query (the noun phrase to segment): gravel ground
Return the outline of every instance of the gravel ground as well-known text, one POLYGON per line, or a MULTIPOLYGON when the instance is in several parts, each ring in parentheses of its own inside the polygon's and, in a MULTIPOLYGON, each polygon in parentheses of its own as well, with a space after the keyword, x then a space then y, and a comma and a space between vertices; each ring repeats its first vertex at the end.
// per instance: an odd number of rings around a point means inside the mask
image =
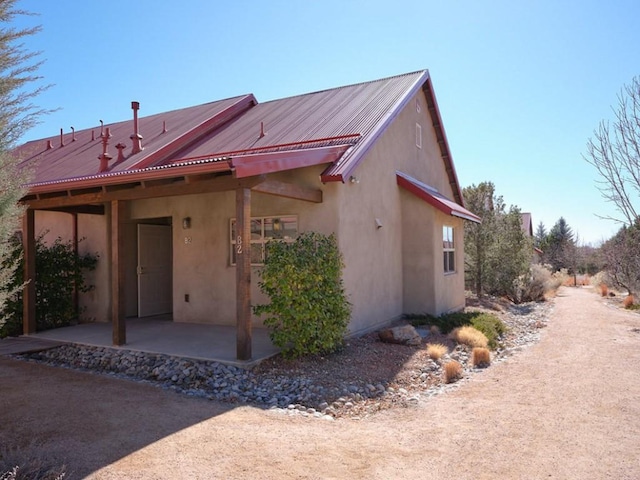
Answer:
MULTIPOLYGON (((361 417, 389 408, 416 405, 423 397, 429 397, 459 386, 464 380, 480 370, 470 364, 470 348, 458 345, 443 336, 429 334, 426 330, 422 345, 416 347, 382 343, 376 333, 349 340, 344 349, 335 354, 288 361, 278 357, 266 361, 251 371, 214 362, 188 360, 168 356, 95 347, 67 345, 25 356, 29 360, 145 382, 192 396, 233 403, 249 404, 281 410, 288 413, 330 419, 347 416, 361 417), (443 384, 442 364, 450 360, 456 360, 464 366, 464 378, 456 384, 443 384), (451 351, 440 361, 432 361, 425 350, 428 343, 447 343, 451 351)), ((516 306, 490 299, 480 302, 470 298, 471 309, 490 311, 499 316, 508 327, 508 331, 500 340, 500 346, 493 354, 493 362, 497 363, 538 340, 540 328, 544 327, 552 310, 552 303, 529 303, 516 306)))

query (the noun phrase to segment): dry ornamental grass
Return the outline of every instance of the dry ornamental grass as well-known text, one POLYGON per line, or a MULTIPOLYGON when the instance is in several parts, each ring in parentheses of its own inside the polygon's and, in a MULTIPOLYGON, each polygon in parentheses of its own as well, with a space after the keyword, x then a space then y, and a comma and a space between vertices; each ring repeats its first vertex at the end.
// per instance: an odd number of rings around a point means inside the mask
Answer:
POLYGON ((471 362, 474 367, 487 368, 491 363, 491 359, 490 352, 487 348, 477 347, 472 349, 472 353, 471 362))
POLYGON ((464 326, 455 329, 451 332, 450 337, 460 344, 463 344, 473 348, 478 347, 487 348, 488 344, 488 338, 480 331, 471 326, 464 326))
POLYGON ((427 353, 430 358, 435 361, 440 360, 442 356, 448 353, 448 349, 445 345, 441 344, 428 344, 427 349, 427 353))
POLYGON ((462 377, 463 370, 462 366, 459 362, 455 361, 449 361, 444 366, 444 379, 445 383, 452 383, 456 381, 462 377))

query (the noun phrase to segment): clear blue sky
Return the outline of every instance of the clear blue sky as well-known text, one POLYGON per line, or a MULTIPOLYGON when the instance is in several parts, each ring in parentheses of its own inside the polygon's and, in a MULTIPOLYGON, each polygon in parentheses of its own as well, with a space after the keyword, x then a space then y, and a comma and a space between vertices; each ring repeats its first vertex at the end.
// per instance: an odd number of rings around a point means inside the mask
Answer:
POLYGON ((40 51, 45 62, 40 72, 53 87, 37 99, 39 107, 59 109, 26 135, 25 140, 54 135, 61 129, 80 129, 130 118, 130 100, 141 101, 141 116, 253 92, 259 102, 429 68, 461 185, 492 181, 505 201, 533 214, 534 228, 541 220, 548 230, 562 215, 582 241, 596 243, 611 236, 618 226, 595 215, 615 215, 612 205, 605 203, 595 186, 596 173, 580 156, 600 120, 612 118, 612 107, 622 86, 640 73, 640 3, 636 0, 593 0, 479 1, 339 0, 307 1, 113 0, 108 2, 65 0, 22 0, 18 6, 41 15, 21 20, 20 26, 40 24, 44 31, 26 42, 27 49, 40 51))

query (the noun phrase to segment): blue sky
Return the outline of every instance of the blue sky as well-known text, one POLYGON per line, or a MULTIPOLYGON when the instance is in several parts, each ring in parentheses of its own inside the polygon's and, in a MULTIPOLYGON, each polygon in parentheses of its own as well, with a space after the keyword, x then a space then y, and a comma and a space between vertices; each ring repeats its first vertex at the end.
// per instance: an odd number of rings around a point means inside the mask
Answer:
POLYGON ((80 129, 130 118, 130 100, 141 102, 141 116, 253 92, 259 102, 429 68, 461 186, 493 181, 505 201, 533 214, 534 226, 542 220, 548 230, 562 215, 583 242, 597 243, 613 234, 618 226, 595 215, 616 215, 612 206, 603 201, 595 185, 596 171, 582 159, 588 139, 602 119, 610 119, 618 91, 640 72, 640 3, 636 0, 539 0, 527 2, 501 1, 324 0, 320 2, 288 1, 118 0, 103 2, 68 0, 23 0, 17 5, 40 15, 20 20, 19 26, 42 24, 43 31, 25 42, 27 49, 41 51, 44 62, 40 72, 52 87, 37 100, 39 107, 57 109, 26 135, 24 141, 57 134, 61 127, 80 129))

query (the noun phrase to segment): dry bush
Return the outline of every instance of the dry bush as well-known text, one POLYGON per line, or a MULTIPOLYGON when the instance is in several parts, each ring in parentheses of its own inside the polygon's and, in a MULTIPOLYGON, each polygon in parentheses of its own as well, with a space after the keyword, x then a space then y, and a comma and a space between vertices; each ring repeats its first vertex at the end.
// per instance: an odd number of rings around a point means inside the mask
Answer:
POLYGON ((427 344, 427 353, 430 358, 435 361, 440 360, 441 357, 448 353, 448 347, 442 344, 427 344))
POLYGON ((444 366, 444 379, 445 383, 452 383, 456 381, 462 377, 463 370, 462 366, 459 362, 455 361, 449 361, 444 366))
POLYGON ((429 330, 431 335, 432 335, 436 336, 441 335, 441 331, 439 327, 436 325, 431 325, 429 330))
POLYGON ((478 367, 483 368, 487 367, 491 364, 491 360, 490 351, 486 348, 477 347, 472 349, 472 353, 471 362, 474 367, 478 367))
POLYGON ((562 285, 565 286, 571 287, 575 287, 576 285, 575 277, 571 276, 567 276, 563 281, 562 285))
POLYGON ((459 343, 472 347, 480 347, 487 348, 489 342, 487 337, 482 332, 471 326, 466 325, 455 329, 450 333, 450 337, 459 343))
POLYGON ((623 305, 625 309, 629 309, 635 304, 633 295, 628 295, 623 301, 623 305))
POLYGON ((514 282, 513 293, 513 302, 520 303, 532 301, 541 301, 553 296, 558 288, 562 285, 566 278, 566 270, 552 274, 550 266, 538 264, 533 264, 527 274, 520 277, 514 282))
POLYGON ((602 297, 607 297, 609 292, 608 293, 608 288, 606 284, 605 283, 601 283, 599 286, 600 293, 602 297))

